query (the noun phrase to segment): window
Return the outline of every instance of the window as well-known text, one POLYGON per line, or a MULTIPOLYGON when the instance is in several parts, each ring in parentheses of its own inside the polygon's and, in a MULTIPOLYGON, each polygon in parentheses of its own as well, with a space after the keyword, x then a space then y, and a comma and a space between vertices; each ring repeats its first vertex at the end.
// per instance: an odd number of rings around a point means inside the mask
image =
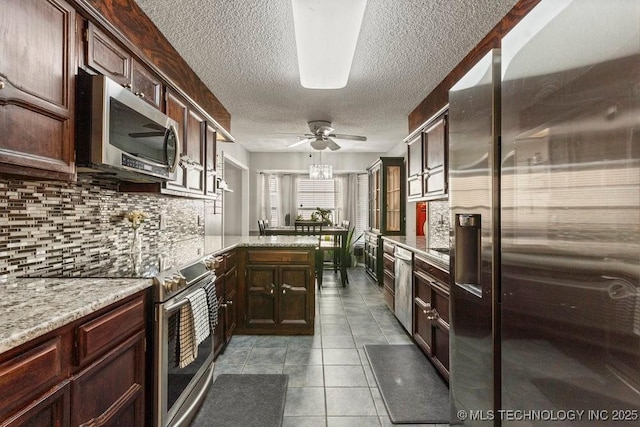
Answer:
POLYGON ((279 226, 278 217, 278 197, 279 177, 273 174, 270 179, 269 186, 270 198, 271 212, 270 216, 269 221, 270 226, 279 226))
POLYGON ((304 178, 298 180, 297 192, 298 210, 297 214, 302 216, 305 219, 310 219, 311 215, 318 207, 332 211, 332 220, 335 224, 340 221, 340 217, 339 210, 337 206, 337 197, 340 193, 340 185, 338 180, 315 180, 304 178))

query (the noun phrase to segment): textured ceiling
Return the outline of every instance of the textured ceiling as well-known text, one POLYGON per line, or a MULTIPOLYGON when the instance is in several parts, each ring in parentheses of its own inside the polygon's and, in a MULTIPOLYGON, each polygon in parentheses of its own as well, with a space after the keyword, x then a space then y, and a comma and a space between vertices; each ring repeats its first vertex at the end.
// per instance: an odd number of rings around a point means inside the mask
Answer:
POLYGON ((518 0, 369 0, 367 5, 347 87, 334 90, 315 90, 302 88, 299 81, 291 6, 290 0, 135 0, 231 114, 233 137, 249 151, 308 151, 307 143, 290 150, 287 146, 297 141, 297 137, 276 135, 285 132, 308 133, 307 122, 311 120, 331 120, 336 133, 363 135, 369 137, 367 142, 338 140, 343 152, 385 152, 403 139, 408 133, 408 115, 510 9, 518 0))

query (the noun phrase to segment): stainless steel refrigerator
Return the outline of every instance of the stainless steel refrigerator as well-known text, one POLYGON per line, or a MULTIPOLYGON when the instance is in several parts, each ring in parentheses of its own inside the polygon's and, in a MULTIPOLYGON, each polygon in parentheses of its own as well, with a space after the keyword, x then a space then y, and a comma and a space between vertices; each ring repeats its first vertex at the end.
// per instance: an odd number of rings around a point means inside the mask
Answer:
POLYGON ((640 415, 640 2, 633 0, 543 0, 503 39, 501 49, 492 51, 453 87, 449 94, 449 154, 451 222, 453 229, 451 264, 451 341, 450 379, 452 424, 474 425, 572 425, 579 420, 585 425, 617 424, 615 418, 638 424, 640 415))

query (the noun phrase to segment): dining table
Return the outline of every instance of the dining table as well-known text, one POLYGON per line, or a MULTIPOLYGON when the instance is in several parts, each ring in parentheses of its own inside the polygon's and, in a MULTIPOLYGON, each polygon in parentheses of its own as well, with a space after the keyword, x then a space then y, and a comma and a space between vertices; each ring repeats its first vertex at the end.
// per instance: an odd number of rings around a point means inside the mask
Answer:
MULTIPOLYGON (((323 236, 332 236, 338 239, 340 244, 340 260, 339 262, 341 281, 342 286, 346 286, 348 282, 346 266, 348 253, 347 248, 347 239, 349 228, 338 226, 323 226, 318 228, 314 231, 310 231, 304 230, 300 227, 292 226, 275 226, 265 228, 264 232, 267 236, 290 235, 315 235, 319 236, 319 243, 323 236)), ((316 265, 316 272, 319 287, 322 287, 322 261, 320 261, 320 265, 316 265)))

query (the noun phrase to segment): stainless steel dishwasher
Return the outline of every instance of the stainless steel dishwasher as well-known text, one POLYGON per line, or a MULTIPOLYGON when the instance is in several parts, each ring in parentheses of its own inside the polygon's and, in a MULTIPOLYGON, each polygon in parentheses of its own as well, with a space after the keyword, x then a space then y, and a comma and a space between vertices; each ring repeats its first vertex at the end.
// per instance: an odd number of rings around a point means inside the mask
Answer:
POLYGON ((395 258, 395 290, 394 309, 395 315, 411 336, 412 333, 412 310, 413 306, 412 295, 412 270, 413 252, 396 246, 394 254, 395 258))

